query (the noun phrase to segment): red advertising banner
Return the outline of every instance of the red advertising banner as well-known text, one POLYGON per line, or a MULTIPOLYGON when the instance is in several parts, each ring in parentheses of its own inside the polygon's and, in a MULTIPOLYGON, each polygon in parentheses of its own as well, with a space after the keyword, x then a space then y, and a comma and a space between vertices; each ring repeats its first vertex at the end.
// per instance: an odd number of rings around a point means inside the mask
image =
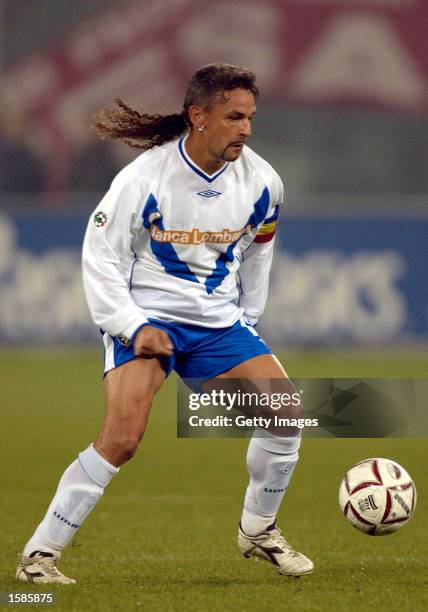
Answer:
POLYGON ((286 104, 364 105, 397 111, 424 114, 428 112, 428 4, 425 0, 249 0, 218 0, 214 3, 197 0, 132 0, 100 13, 70 31, 66 37, 53 42, 47 50, 25 58, 5 72, 0 79, 1 98, 9 105, 21 104, 36 118, 43 141, 51 151, 65 150, 77 126, 95 110, 110 104, 118 96, 150 112, 180 109, 186 80, 197 67, 213 61, 224 61, 248 67, 256 71, 263 100, 286 104))

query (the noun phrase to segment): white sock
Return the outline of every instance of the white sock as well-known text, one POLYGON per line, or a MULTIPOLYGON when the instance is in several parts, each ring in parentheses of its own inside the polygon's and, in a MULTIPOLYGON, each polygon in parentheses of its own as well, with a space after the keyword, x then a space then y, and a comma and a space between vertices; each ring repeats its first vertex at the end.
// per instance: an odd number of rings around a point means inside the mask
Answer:
POLYGON ((101 497, 106 486, 119 469, 109 463, 90 445, 86 450, 80 453, 78 458, 66 469, 58 485, 57 490, 44 518, 24 548, 23 555, 30 556, 33 551, 49 552, 58 557, 63 548, 67 545, 89 513, 101 497))
POLYGON ((301 441, 301 437, 282 438, 264 430, 256 430, 255 434, 249 444, 247 456, 247 466, 250 476, 250 481, 246 493, 241 521, 241 526, 244 532, 249 535, 258 535, 273 523, 297 462, 298 458, 298 451, 301 441))

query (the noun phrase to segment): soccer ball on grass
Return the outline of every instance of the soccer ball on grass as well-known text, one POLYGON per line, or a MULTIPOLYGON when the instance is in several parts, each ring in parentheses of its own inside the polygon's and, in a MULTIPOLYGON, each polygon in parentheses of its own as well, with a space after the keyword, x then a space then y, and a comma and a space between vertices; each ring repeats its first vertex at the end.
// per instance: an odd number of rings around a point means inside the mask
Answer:
POLYGON ((341 483, 339 491, 339 503, 342 511, 351 524, 359 530, 370 535, 385 535, 393 533, 402 527, 410 520, 416 505, 416 489, 412 479, 405 469, 393 460, 382 458, 371 458, 360 462, 353 466, 345 475, 341 483))

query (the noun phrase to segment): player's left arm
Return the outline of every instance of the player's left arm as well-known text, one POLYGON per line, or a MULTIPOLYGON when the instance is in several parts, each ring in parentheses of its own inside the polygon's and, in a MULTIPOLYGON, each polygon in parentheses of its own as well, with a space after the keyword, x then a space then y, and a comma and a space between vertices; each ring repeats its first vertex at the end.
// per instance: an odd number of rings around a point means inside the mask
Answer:
POLYGON ((263 312, 267 301, 270 269, 272 264, 275 235, 281 204, 283 200, 283 184, 276 174, 271 197, 271 202, 267 214, 263 223, 250 246, 244 251, 242 261, 238 272, 240 288, 240 294, 239 305, 244 308, 245 314, 251 324, 255 325, 263 312))

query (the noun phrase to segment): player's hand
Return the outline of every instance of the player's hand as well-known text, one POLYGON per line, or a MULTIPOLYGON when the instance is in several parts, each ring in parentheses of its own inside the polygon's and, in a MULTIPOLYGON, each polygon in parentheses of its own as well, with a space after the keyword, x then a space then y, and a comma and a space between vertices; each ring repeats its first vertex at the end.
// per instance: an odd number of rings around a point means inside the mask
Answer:
POLYGON ((134 340, 134 354, 137 356, 141 356, 151 358, 161 355, 169 356, 172 353, 173 347, 172 341, 166 332, 150 325, 146 325, 139 331, 134 340))

